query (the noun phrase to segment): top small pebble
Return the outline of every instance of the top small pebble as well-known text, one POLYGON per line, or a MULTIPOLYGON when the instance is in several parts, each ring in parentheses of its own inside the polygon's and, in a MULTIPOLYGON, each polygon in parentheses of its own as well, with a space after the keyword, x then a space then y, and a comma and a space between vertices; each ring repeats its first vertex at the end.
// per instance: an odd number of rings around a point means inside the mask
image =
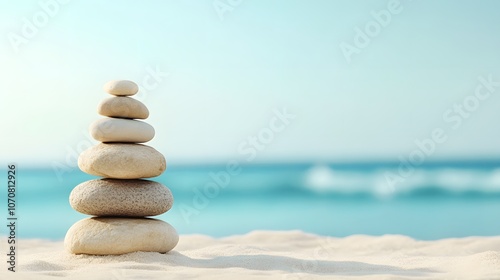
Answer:
POLYGON ((127 80, 112 80, 114 81, 110 81, 104 85, 104 90, 108 93, 112 95, 119 96, 131 96, 137 93, 139 89, 137 84, 131 81, 127 80))

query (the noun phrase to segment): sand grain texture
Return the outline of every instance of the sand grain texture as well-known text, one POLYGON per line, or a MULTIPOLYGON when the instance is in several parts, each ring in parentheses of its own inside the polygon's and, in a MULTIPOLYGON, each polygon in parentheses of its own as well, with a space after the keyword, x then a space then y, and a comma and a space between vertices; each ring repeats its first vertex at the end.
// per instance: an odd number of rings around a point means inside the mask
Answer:
POLYGON ((356 235, 345 238, 333 238, 317 236, 296 231, 284 232, 255 231, 246 235, 229 237, 218 239, 200 235, 182 235, 179 244, 173 251, 167 254, 138 252, 117 256, 99 256, 71 255, 64 251, 62 242, 53 242, 41 240, 20 240, 18 253, 19 265, 17 274, 7 272, 5 262, 0 273, 0 279, 191 279, 236 279, 278 279, 498 279, 500 275, 500 237, 474 237, 433 241, 417 241, 404 236, 386 236, 376 237, 356 235))

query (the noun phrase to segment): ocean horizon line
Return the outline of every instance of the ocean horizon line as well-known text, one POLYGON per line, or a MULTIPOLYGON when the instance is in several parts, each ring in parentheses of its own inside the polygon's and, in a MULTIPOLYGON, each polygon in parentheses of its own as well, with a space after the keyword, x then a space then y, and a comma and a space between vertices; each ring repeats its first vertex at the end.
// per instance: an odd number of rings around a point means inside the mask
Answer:
MULTIPOLYGON (((272 161, 250 162, 233 160, 223 161, 206 161, 202 162, 184 161, 177 161, 173 163, 167 160, 167 164, 169 168, 204 168, 209 167, 211 168, 224 167, 230 163, 236 163, 242 167, 284 167, 289 168, 294 167, 301 168, 313 166, 327 166, 333 168, 397 168, 401 166, 411 165, 415 168, 438 168, 442 167, 457 168, 493 168, 500 167, 500 158, 496 159, 467 159, 462 159, 431 160, 418 164, 412 163, 406 160, 355 160, 349 161, 345 160, 341 161, 314 160, 292 161, 282 161, 280 160, 272 161)), ((28 165, 21 164, 20 167, 33 170, 47 170, 54 169, 55 163, 70 169, 78 169, 77 165, 71 166, 61 162, 51 162, 47 163, 27 164, 28 165)), ((7 169, 7 166, 1 166, 0 169, 7 169)), ((20 165, 15 160, 11 162, 20 165)))

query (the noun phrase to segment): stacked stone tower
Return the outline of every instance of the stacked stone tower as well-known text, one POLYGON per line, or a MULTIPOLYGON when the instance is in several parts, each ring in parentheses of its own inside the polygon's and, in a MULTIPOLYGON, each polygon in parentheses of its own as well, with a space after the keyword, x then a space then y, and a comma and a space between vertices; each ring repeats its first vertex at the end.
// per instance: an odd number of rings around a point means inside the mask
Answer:
POLYGON ((160 183, 144 179, 161 175, 166 170, 166 162, 164 156, 152 147, 141 144, 149 141, 155 136, 155 130, 151 125, 136 119, 146 119, 149 115, 149 111, 143 103, 130 97, 138 92, 138 86, 132 81, 120 80, 108 82, 104 87, 105 91, 113 96, 102 101, 98 107, 98 113, 106 117, 94 122, 90 127, 90 132, 93 138, 102 142, 81 153, 77 163, 83 172, 104 178, 83 182, 74 188, 70 196, 70 205, 77 211, 94 217, 84 219, 74 224, 68 231, 65 238, 65 246, 69 252, 76 254, 113 255, 141 251, 166 253, 178 244, 178 234, 171 225, 163 221, 145 217, 163 214, 173 206, 173 197, 171 191, 160 183))

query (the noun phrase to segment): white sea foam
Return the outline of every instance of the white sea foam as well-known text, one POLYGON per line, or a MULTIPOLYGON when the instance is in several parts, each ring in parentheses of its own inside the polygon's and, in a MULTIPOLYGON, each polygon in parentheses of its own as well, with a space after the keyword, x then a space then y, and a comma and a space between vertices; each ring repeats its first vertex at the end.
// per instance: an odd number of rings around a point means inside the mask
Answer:
POLYGON ((487 170, 466 168, 426 168, 416 169, 410 176, 404 177, 393 187, 391 188, 387 180, 387 174, 398 174, 398 170, 394 168, 350 169, 335 169, 325 165, 316 165, 307 170, 304 175, 303 186, 308 190, 318 193, 371 194, 376 196, 385 197, 401 194, 407 194, 423 190, 432 190, 450 193, 450 194, 471 193, 496 193, 500 194, 500 169, 493 169, 487 170))

